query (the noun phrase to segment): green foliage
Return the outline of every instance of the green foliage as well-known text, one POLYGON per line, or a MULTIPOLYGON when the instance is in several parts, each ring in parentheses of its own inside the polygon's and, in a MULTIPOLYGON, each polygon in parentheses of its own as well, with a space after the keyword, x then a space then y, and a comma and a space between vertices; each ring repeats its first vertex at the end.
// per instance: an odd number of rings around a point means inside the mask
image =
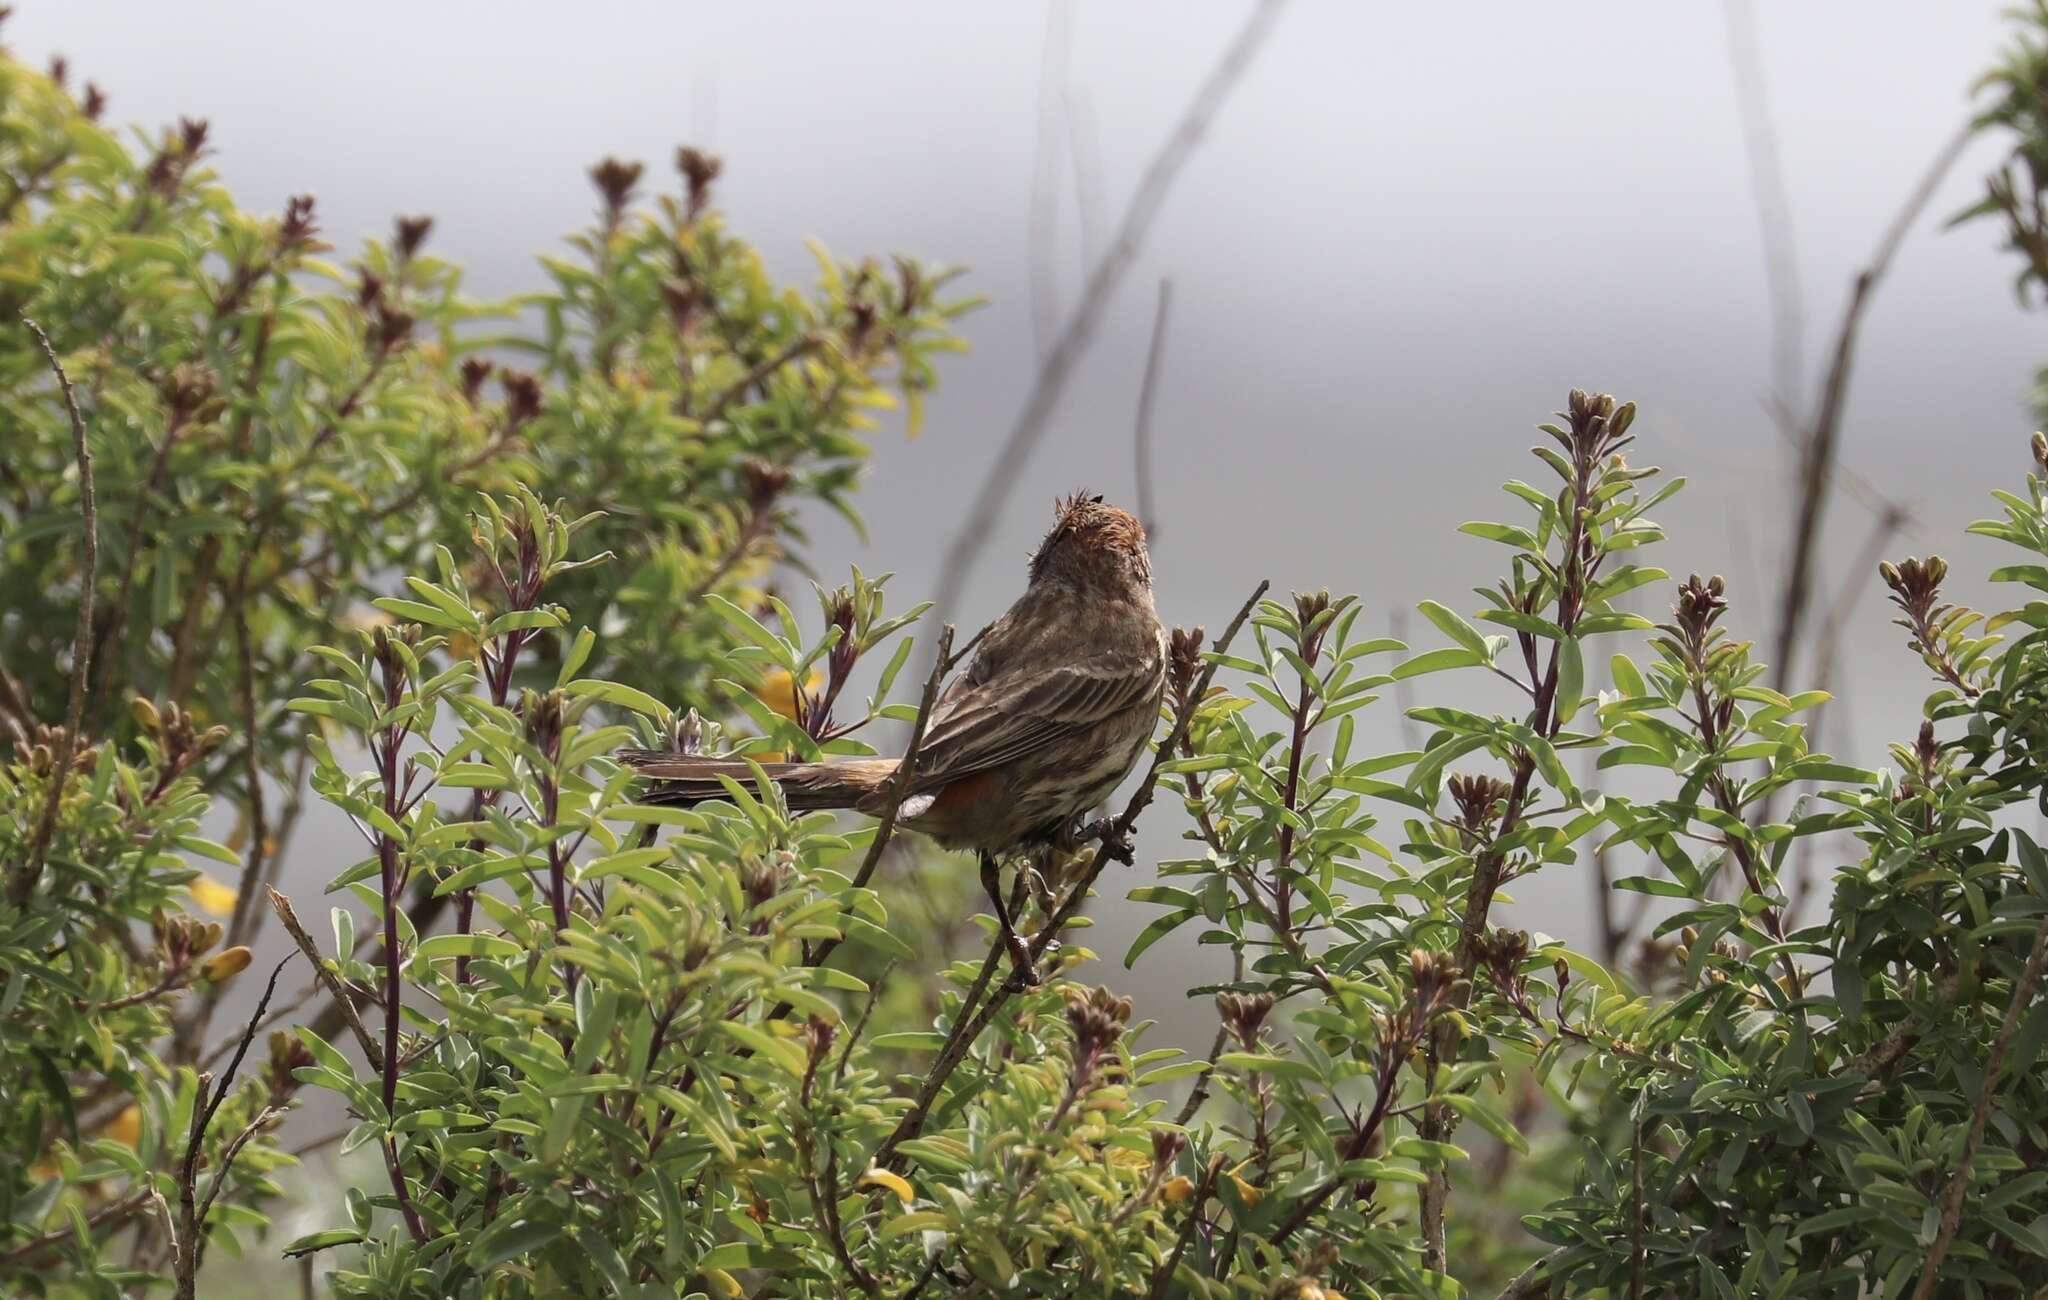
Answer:
MULTIPOLYGON (((308 209, 271 224, 241 218, 198 171, 195 127, 134 162, 39 79, 6 64, 0 152, 17 178, 0 253, 91 400, 106 540, 91 748, 60 783, 58 717, 80 561, 68 427, 25 345, 0 372, 29 439, 10 470, 0 655, 10 667, 0 848, 31 861, 44 808, 56 818, 28 905, 0 908, 1 1283, 105 1296, 147 1272, 191 1295, 200 1243, 246 1249, 275 1195, 277 1111, 305 1086, 345 1106, 347 1187, 326 1229, 263 1249, 310 1257, 330 1294, 352 1297, 1127 1295, 1254 1299, 1511 1293, 1826 1297, 2026 1294, 2048 1285, 2048 1086, 2032 1067, 2048 1035, 2048 858, 2016 820, 2047 803, 2048 600, 1990 618, 1943 601, 1940 558, 1884 566, 1908 646, 1935 678, 1922 728, 1877 772, 1816 752, 1811 721, 1827 696, 1769 688, 1720 577, 1679 581, 1642 561, 1676 481, 1630 461, 1635 407, 1574 391, 1504 521, 1462 526, 1506 557, 1474 603, 1422 603, 1440 646, 1365 637, 1355 597, 1254 598, 1220 638, 1174 633, 1158 748, 1114 826, 1125 833, 1161 790, 1181 806, 1187 849, 1130 897, 1155 913, 1125 963, 1186 928, 1217 958, 1190 993, 1214 998, 1218 1029, 1205 1058, 1152 1047, 1128 999, 1084 985, 1086 902, 1118 848, 1048 848, 1021 861, 1010 907, 1052 982, 1025 988, 987 920, 969 959, 947 960, 882 862, 883 830, 789 811, 765 776, 695 809, 639 805, 620 746, 814 758, 872 753, 881 722, 916 717, 900 674, 921 608, 890 614, 885 578, 820 590, 814 624, 754 582, 790 536, 780 502, 802 495, 846 506, 859 416, 889 368, 914 407, 949 315, 930 272, 827 265, 814 295, 777 291, 706 208, 712 161, 684 152, 684 193, 635 216, 636 166, 599 165, 600 219, 527 310, 534 333, 490 339, 410 224, 322 291, 308 209), (296 773, 362 837, 325 937, 285 920, 321 973, 303 1015, 240 1083, 238 1036, 202 1032, 302 791, 296 773), (1498 924, 1514 887, 1541 874, 1644 905, 1592 954, 1498 924), (198 836, 209 783, 236 799, 251 857, 226 928, 181 914, 198 858, 237 859, 198 836), (1386 755, 1360 749, 1360 712, 1397 693, 1420 744, 1386 755), (482 402, 483 346, 532 351, 543 373, 482 402), (1832 863, 1826 915, 1801 921, 1800 864, 1832 863), (858 709, 843 695, 862 663, 884 667, 858 709), (1626 966, 1618 942, 1638 922, 1651 934, 1626 966), (261 772, 287 777, 275 824, 261 772)), ((2035 440, 2036 475, 1976 532, 2030 553, 1992 577, 2048 590, 2048 439, 2035 440)))

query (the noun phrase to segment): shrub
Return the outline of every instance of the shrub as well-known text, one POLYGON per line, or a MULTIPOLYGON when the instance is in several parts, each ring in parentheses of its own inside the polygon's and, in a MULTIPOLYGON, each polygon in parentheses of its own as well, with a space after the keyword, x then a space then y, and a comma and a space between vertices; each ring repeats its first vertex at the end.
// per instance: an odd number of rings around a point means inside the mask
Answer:
MULTIPOLYGON (((2048 1285, 2048 1088, 2030 1067, 2048 1034, 2048 860, 2015 818, 2048 802, 2040 717, 2048 692, 2048 600, 1987 619, 1944 601, 1940 558, 1884 566, 1908 645, 1934 676, 1924 724, 1875 771, 1813 751, 1811 719, 1826 695, 1766 687, 1728 584, 1646 564, 1673 481, 1631 461, 1635 407, 1576 391, 1535 450, 1537 483, 1510 481, 1516 520, 1462 526, 1507 558, 1471 613, 1425 601, 1436 647, 1363 636, 1355 597, 1256 592, 1218 637, 1175 632, 1157 747, 1100 846, 1022 862, 1010 902, 1050 982, 1026 988, 994 935, 966 961, 935 955, 880 865, 894 829, 790 812, 764 779, 693 810, 639 805, 620 745, 828 757, 929 710, 952 640, 944 629, 921 694, 902 682, 918 618, 857 571, 805 620, 760 583, 796 493, 844 503, 856 410, 889 364, 914 396, 946 316, 927 271, 828 267, 817 297, 776 294, 704 207, 709 163, 685 154, 686 192, 646 220, 628 213, 635 168, 599 166, 600 224, 534 307, 543 375, 486 404, 452 270, 426 258, 411 225, 321 295, 306 208, 258 227, 204 186, 193 126, 131 163, 38 77, 5 66, 16 213, 0 240, 90 407, 108 564, 94 578, 66 409, 27 340, 8 371, 32 453, 12 464, 7 617, 10 758, 0 783, 16 896, 0 909, 0 1087, 7 1099, 0 1280, 52 1294, 106 1294, 162 1274, 191 1296, 203 1244, 249 1245, 284 1161, 273 1126, 301 1086, 340 1097, 363 1169, 322 1232, 264 1247, 315 1260, 333 1294, 364 1297, 1093 1295, 1291 1297, 1460 1294, 2007 1295, 2048 1285), (1086 983, 1085 906, 1125 835, 1167 794, 1189 847, 1130 897, 1154 914, 1125 962, 1184 926, 1217 951, 1215 1039, 1204 1057, 1152 1045, 1129 1000, 1086 983), (324 936, 266 895, 318 982, 259 1070, 239 1071, 265 1015, 209 1045, 206 989, 234 976, 303 773, 363 839, 324 936), (1522 881, 1598 865, 1619 892, 1666 903, 1627 967, 1500 924, 1496 909, 1522 881), (182 914, 197 857, 238 857, 199 837, 209 784, 240 805, 247 853, 226 927, 182 914), (1403 707, 1421 743, 1381 755, 1356 744, 1359 712, 1430 677, 1460 691, 1403 707), (81 587, 108 601, 81 641, 104 650, 111 684, 51 731, 97 658, 68 649, 81 587), (1838 856, 1825 917, 1800 920, 1792 853, 1838 856), (227 635, 230 663, 200 662, 181 629, 227 635), (882 668, 858 710, 843 692, 863 663, 882 668), (285 777, 273 822, 262 773, 285 777)), ((2048 439, 2035 437, 2036 472, 1978 532, 2031 553, 1992 577, 2048 590, 2048 439)))

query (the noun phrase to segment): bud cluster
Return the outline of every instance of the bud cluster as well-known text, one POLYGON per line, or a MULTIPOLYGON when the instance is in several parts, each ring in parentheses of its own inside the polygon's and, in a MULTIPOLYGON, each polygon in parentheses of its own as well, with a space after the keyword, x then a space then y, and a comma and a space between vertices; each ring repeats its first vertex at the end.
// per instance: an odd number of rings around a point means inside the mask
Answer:
POLYGON ((1131 999, 1116 995, 1106 988, 1099 987, 1085 991, 1069 986, 1063 990, 1066 999, 1065 1016, 1075 1036, 1073 1093, 1078 1094, 1094 1076, 1104 1056, 1114 1048, 1130 1018, 1132 1007, 1131 999))
POLYGON ((1216 995, 1216 1007, 1223 1026, 1246 1051, 1256 1050, 1262 1026, 1275 1005, 1275 996, 1268 992, 1249 994, 1223 992, 1216 995))
POLYGON ((1447 781, 1449 793, 1459 812, 1459 826, 1474 837, 1483 839, 1502 814, 1504 803, 1513 794, 1513 787, 1505 780, 1482 774, 1452 774, 1447 781))

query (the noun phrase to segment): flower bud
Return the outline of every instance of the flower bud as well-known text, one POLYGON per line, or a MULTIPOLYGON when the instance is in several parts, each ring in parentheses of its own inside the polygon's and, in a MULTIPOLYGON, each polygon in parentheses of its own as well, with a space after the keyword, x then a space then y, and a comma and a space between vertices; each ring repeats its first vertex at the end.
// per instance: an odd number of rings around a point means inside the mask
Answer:
POLYGON ((238 945, 222 951, 207 959, 201 966, 201 977, 210 982, 222 982, 238 974, 249 966, 252 956, 251 951, 246 945, 238 945))

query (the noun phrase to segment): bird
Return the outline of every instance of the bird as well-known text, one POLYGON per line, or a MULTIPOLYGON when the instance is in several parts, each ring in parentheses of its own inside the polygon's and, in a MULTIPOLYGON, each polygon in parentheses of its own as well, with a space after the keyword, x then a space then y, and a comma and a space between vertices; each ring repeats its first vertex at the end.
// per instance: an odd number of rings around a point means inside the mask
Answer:
MULTIPOLYGON (((929 712, 923 744, 896 811, 897 823, 925 834, 946 850, 973 850, 1018 980, 1038 983, 1028 948, 1017 934, 1001 889, 1001 859, 1020 850, 1073 841, 1084 817, 1108 798, 1137 764, 1153 736, 1166 683, 1168 638, 1156 612, 1145 529, 1134 515, 1083 490, 1055 501, 1053 524, 1031 557, 1025 590, 1003 615, 981 633, 969 667, 942 690, 929 712)), ((793 810, 850 810, 879 818, 887 813, 901 759, 884 757, 823 762, 774 762, 758 765, 793 810)), ((755 766, 745 759, 627 748, 617 756, 649 782, 644 802, 689 805, 728 797, 722 778, 750 781, 755 766)))

